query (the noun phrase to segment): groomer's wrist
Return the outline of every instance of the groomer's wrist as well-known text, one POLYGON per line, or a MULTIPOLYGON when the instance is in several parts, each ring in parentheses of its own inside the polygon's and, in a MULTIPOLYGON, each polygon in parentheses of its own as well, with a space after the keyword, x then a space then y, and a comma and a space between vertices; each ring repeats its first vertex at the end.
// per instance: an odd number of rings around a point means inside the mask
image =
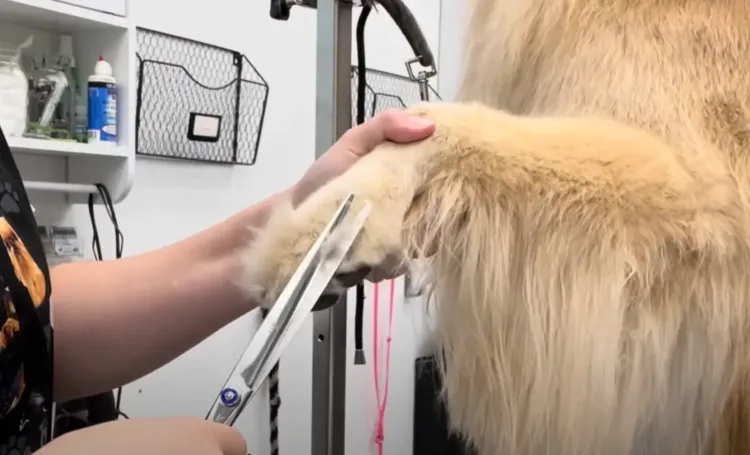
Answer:
POLYGON ((296 184, 289 188, 288 193, 292 206, 295 208, 301 204, 309 195, 317 189, 313 179, 309 175, 309 170, 296 184))
POLYGON ((330 181, 342 173, 344 169, 338 169, 334 166, 327 163, 326 161, 331 161, 331 157, 325 156, 319 158, 313 166, 309 168, 299 181, 293 186, 290 189, 291 200, 292 206, 296 208, 298 206, 319 189, 324 186, 330 181))
POLYGON ((232 250, 243 247, 253 240, 255 233, 265 227, 275 207, 283 201, 291 198, 296 188, 296 184, 271 196, 260 202, 249 207, 233 216, 224 222, 222 232, 220 234, 232 243, 230 250, 232 250))
POLYGON ((218 260, 223 260, 237 254, 237 252, 245 249, 249 243, 253 241, 255 234, 260 230, 264 228, 274 208, 284 198, 289 198, 291 189, 286 189, 267 198, 237 213, 220 223, 189 238, 168 247, 168 251, 180 258, 179 262, 210 262, 218 260))
POLYGON ((245 226, 254 229, 261 229, 265 227, 273 211, 278 204, 286 202, 294 198, 299 191, 299 183, 297 183, 271 196, 243 212, 246 214, 245 221, 245 226))
POLYGON ((237 302, 236 312, 238 313, 234 316, 239 316, 258 307, 258 302, 252 301, 245 289, 249 284, 243 281, 243 277, 246 276, 244 255, 245 248, 234 251, 218 259, 218 261, 215 265, 216 279, 222 282, 225 288, 226 296, 226 300, 230 302, 237 302))

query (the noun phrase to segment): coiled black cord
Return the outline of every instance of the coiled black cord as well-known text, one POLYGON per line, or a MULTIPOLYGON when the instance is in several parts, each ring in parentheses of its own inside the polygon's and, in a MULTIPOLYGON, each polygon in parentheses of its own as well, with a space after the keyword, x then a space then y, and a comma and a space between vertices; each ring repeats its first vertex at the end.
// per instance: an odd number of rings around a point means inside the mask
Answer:
MULTIPOLYGON (((369 1, 364 4, 357 22, 356 31, 357 71, 358 75, 357 84, 356 123, 359 125, 365 122, 366 116, 365 106, 366 96, 366 75, 365 28, 366 22, 372 10, 372 5, 369 1)), ((366 363, 363 345, 363 318, 365 298, 364 285, 361 281, 356 287, 355 326, 354 330, 355 344, 355 364, 361 365, 366 363)))
MULTIPOLYGON (((98 194, 102 201, 108 216, 114 228, 115 240, 115 259, 119 259, 122 257, 124 245, 124 236, 119 227, 113 203, 108 189, 102 184, 95 184, 98 194)), ((103 257, 102 252, 98 228, 96 222, 94 210, 94 204, 95 194, 91 193, 88 197, 88 208, 92 229, 92 248, 94 256, 97 261, 102 261, 103 257)), ((115 410, 118 416, 126 418, 130 418, 120 410, 122 394, 122 386, 117 389, 115 404, 115 410)))
MULTIPOLYGON (((269 421, 270 433, 269 437, 270 449, 270 455, 279 455, 279 431, 278 418, 281 402, 279 388, 279 362, 277 361, 272 368, 266 380, 268 388, 269 398, 269 421)), ((262 308, 261 312, 263 319, 267 317, 269 310, 262 308)))

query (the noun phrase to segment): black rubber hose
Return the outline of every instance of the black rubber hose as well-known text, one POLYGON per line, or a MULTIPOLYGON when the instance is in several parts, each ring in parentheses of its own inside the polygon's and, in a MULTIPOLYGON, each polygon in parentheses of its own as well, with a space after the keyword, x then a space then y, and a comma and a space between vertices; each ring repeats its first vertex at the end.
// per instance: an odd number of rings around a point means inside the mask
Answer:
POLYGON ((365 32, 365 26, 368 18, 372 10, 372 6, 366 3, 362 9, 356 25, 356 32, 355 36, 357 57, 357 71, 358 75, 357 92, 356 119, 357 126, 364 123, 366 118, 365 106, 366 98, 366 73, 367 69, 366 65, 365 32))
POLYGON ((411 12, 401 0, 377 0, 383 7, 396 24, 406 39, 415 55, 419 58, 420 64, 426 67, 430 67, 434 65, 434 57, 426 39, 418 23, 411 12))
MULTIPOLYGON (((365 108, 366 94, 366 73, 365 26, 372 9, 371 4, 365 4, 362 9, 359 16, 356 28, 357 72, 357 90, 356 123, 359 125, 365 122, 366 116, 365 108)), ((360 281, 356 286, 355 325, 354 331, 355 343, 355 357, 354 362, 361 365, 366 363, 363 346, 363 318, 365 297, 364 292, 364 284, 360 281)))
MULTIPOLYGON (((415 55, 419 58, 420 64, 426 67, 430 67, 434 65, 434 57, 426 39, 414 16, 402 0, 374 0, 381 4, 392 19, 396 24, 406 39, 415 55)), ((278 20, 289 20, 290 7, 285 0, 271 0, 271 17, 278 20)), ((317 8, 317 0, 304 0, 304 6, 312 8, 317 8)), ((371 0, 365 0, 364 8, 370 6, 371 0)))

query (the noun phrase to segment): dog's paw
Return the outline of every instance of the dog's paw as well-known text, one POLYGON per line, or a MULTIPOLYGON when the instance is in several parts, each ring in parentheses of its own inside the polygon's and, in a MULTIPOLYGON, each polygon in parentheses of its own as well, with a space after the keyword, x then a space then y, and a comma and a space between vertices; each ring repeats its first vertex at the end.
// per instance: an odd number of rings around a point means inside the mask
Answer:
POLYGON ((402 231, 404 216, 413 198, 416 182, 413 161, 409 159, 409 145, 385 144, 363 158, 346 173, 321 188, 295 209, 288 200, 276 208, 268 223, 243 254, 243 272, 240 284, 249 298, 265 308, 272 306, 302 260, 341 204, 351 192, 355 196, 349 213, 342 223, 343 228, 364 208, 365 203, 371 204, 370 214, 363 228, 334 278, 326 290, 324 299, 329 304, 334 303, 345 290, 366 278, 374 282, 400 275, 405 262, 402 253, 402 231))
MULTIPOLYGON (((250 299, 265 307, 271 307, 308 251, 346 197, 351 193, 355 196, 349 217, 355 217, 367 200, 373 206, 363 229, 326 292, 328 303, 334 302, 348 288, 362 281, 363 274, 369 281, 381 281, 404 273, 414 245, 404 245, 404 237, 410 237, 409 243, 414 243, 414 236, 404 236, 404 229, 414 235, 431 215, 419 211, 415 221, 411 210, 418 189, 424 182, 425 163, 435 162, 439 164, 448 161, 432 160, 438 155, 460 161, 460 156, 454 156, 456 151, 483 145, 484 138, 480 132, 494 131, 500 112, 477 104, 437 103, 423 103, 407 109, 410 114, 435 120, 437 127, 435 134, 426 140, 408 144, 384 143, 360 160, 345 173, 318 190, 295 209, 289 200, 277 208, 267 224, 244 253, 244 272, 240 283, 250 299)), ((435 248, 427 248, 427 254, 435 248)))

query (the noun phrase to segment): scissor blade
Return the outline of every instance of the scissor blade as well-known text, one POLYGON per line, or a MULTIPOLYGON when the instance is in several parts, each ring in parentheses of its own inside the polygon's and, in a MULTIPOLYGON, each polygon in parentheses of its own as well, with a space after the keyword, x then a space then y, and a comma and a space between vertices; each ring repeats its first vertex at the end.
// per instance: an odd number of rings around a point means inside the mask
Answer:
POLYGON ((243 372, 243 376, 250 387, 255 389, 263 382, 287 345, 299 329, 307 316, 311 313, 314 306, 330 283, 357 237, 363 228, 370 211, 370 205, 366 204, 364 209, 358 213, 352 223, 340 228, 343 232, 332 233, 331 244, 324 245, 322 252, 325 256, 320 263, 315 273, 300 298, 289 318, 280 320, 275 327, 278 331, 267 356, 252 364, 243 372))
POLYGON ((280 356, 334 276, 363 227, 372 207, 367 202, 364 209, 358 213, 351 223, 341 223, 350 207, 352 199, 351 195, 342 204, 334 217, 315 243, 286 286, 238 362, 208 414, 207 419, 232 425, 247 403, 254 395, 280 356))

